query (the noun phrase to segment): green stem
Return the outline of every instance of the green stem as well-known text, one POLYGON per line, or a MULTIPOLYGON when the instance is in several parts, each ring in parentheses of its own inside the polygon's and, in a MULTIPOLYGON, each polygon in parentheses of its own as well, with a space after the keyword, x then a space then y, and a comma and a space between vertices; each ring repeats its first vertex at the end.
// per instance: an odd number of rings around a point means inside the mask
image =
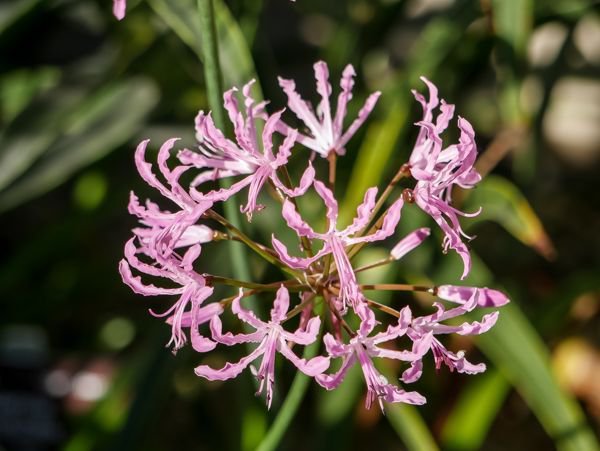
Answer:
MULTIPOLYGON (((214 220, 218 222, 226 228, 241 242, 242 242, 268 262, 278 267, 284 272, 297 279, 301 278, 301 273, 290 268, 281 262, 277 256, 269 249, 254 241, 244 233, 235 225, 212 209, 206 212, 206 217, 214 220)), ((233 245, 231 249, 236 251, 234 254, 234 271, 237 271, 236 265, 239 252, 245 257, 243 250, 237 246, 233 245)), ((242 274, 236 274, 237 278, 247 280, 251 278, 248 273, 246 265, 242 270, 247 271, 242 274)), ((234 206, 234 211, 229 213, 236 216, 239 221, 239 216, 234 206)), ((225 203, 226 212, 228 207, 236 204, 225 203)))
MULTIPOLYGON (((311 378, 300 372, 297 372, 286 398, 281 407, 278 414, 265 437, 257 448, 257 451, 270 451, 278 449, 279 444, 295 415, 303 399, 309 384, 311 378)), ((320 341, 318 338, 314 343, 306 347, 302 357, 308 360, 317 354, 320 341)))
POLYGON ((225 126, 225 117, 222 105, 221 93, 223 92, 223 87, 222 76, 219 59, 217 34, 213 0, 198 0, 197 4, 200 18, 202 33, 201 47, 204 58, 204 72, 207 94, 210 108, 212 111, 212 116, 216 126, 222 130, 225 126))

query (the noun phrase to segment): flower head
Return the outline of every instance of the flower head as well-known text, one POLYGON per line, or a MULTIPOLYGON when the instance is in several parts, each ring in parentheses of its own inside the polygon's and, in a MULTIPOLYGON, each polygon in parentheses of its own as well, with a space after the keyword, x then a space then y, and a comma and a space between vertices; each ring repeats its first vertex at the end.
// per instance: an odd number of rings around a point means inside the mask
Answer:
POLYGON ((171 339, 167 345, 173 344, 174 353, 188 341, 182 328, 190 327, 193 347, 199 352, 205 352, 211 350, 215 347, 215 343, 199 334, 198 326, 221 313, 222 309, 219 304, 212 304, 208 307, 201 308, 202 303, 213 294, 213 288, 206 285, 206 281, 204 277, 193 270, 193 263, 200 254, 200 245, 195 245, 189 248, 182 258, 172 256, 166 264, 161 267, 157 267, 146 263, 139 259, 138 255, 151 256, 145 246, 135 247, 135 237, 126 242, 125 251, 125 258, 119 263, 119 270, 123 280, 134 292, 145 296, 168 295, 179 295, 178 300, 168 309, 164 313, 156 314, 150 309, 152 315, 159 317, 170 315, 167 321, 172 327, 171 339), (133 268, 145 275, 169 279, 180 287, 172 288, 162 288, 143 283, 140 276, 134 276, 131 270, 133 268))
POLYGON ((328 390, 336 389, 344 379, 347 372, 356 362, 360 364, 367 387, 366 409, 370 408, 374 400, 378 400, 380 407, 383 411, 383 401, 392 403, 401 402, 411 404, 425 404, 425 398, 417 392, 407 392, 392 384, 376 369, 371 359, 372 357, 387 358, 405 361, 413 361, 419 359, 422 354, 409 351, 399 351, 381 348, 377 345, 396 339, 406 334, 411 317, 404 314, 400 316, 397 324, 388 326, 387 330, 368 337, 375 327, 375 320, 373 314, 370 310, 363 309, 363 320, 357 334, 346 344, 335 338, 329 333, 324 336, 324 341, 327 351, 331 358, 342 358, 342 365, 336 373, 318 375, 315 379, 322 386, 328 390))
POLYGON ((302 372, 313 377, 325 371, 329 365, 329 358, 318 356, 308 360, 299 357, 289 348, 288 343, 308 345, 316 341, 320 325, 320 317, 314 317, 309 320, 305 329, 299 329, 292 333, 285 330, 281 324, 286 318, 289 306, 289 293, 285 287, 281 286, 277 293, 270 316, 270 321, 264 322, 255 316, 252 312, 241 307, 242 291, 232 303, 232 312, 241 320, 257 330, 253 333, 247 334, 240 334, 222 333, 222 325, 218 316, 214 316, 211 322, 212 337, 218 342, 229 346, 247 342, 259 343, 256 349, 236 363, 227 363, 223 368, 216 370, 207 365, 201 365, 195 368, 196 374, 210 380, 226 380, 237 376, 253 361, 262 356, 261 364, 259 369, 252 368, 252 373, 260 382, 259 393, 266 389, 267 406, 271 405, 275 372, 275 356, 277 351, 289 360, 302 372))
MULTIPOLYGON (((310 131, 310 135, 299 133, 297 139, 304 146, 316 152, 323 157, 327 157, 332 151, 342 156, 345 152, 345 146, 366 119, 374 107, 380 95, 380 91, 370 95, 359 112, 358 116, 344 133, 343 128, 343 122, 347 112, 347 104, 352 98, 352 90, 354 83, 355 72, 352 65, 347 65, 343 72, 340 83, 341 91, 338 97, 335 115, 332 115, 330 100, 332 90, 329 81, 329 71, 326 62, 320 61, 314 65, 317 92, 321 97, 321 101, 318 106, 315 113, 310 106, 296 91, 295 81, 279 77, 279 83, 288 98, 288 106, 310 131)), ((284 124, 280 124, 283 130, 288 129, 284 124)))
POLYGON ((411 174, 418 182, 413 190, 414 199, 418 206, 433 218, 443 231, 445 235, 443 243, 444 250, 454 249, 463 260, 464 267, 462 278, 466 277, 470 270, 471 264, 469 250, 461 238, 472 239, 461 228, 458 216, 476 216, 479 212, 467 214, 451 206, 451 192, 454 184, 464 188, 472 188, 481 178, 474 166, 477 153, 473 130, 469 122, 462 118, 458 117, 458 126, 461 132, 459 143, 443 148, 441 134, 447 127, 454 114, 454 105, 448 104, 443 100, 439 104, 436 86, 425 78, 421 77, 429 89, 429 101, 416 91, 412 92, 423 108, 423 119, 416 124, 421 128, 409 161, 411 174), (434 111, 439 106, 440 113, 434 119, 434 111))
POLYGON ((289 196, 298 196, 306 191, 314 179, 314 169, 310 163, 301 178, 300 185, 294 189, 285 185, 279 178, 277 170, 287 164, 298 133, 290 128, 276 155, 273 151, 273 135, 281 119, 282 110, 270 116, 264 111, 265 101, 256 105, 249 92, 254 80, 243 87, 245 114, 240 109, 234 94, 238 90, 234 88, 224 94, 224 103, 234 128, 236 139, 235 143, 225 137, 215 125, 210 114, 206 114, 201 111, 196 118, 196 127, 200 153, 185 150, 179 153, 179 159, 183 164, 202 169, 191 184, 192 192, 195 198, 206 198, 216 201, 223 201, 244 188, 249 186, 247 203, 241 209, 251 221, 253 213, 264 208, 257 201, 260 190, 267 181, 271 180, 275 186, 289 196), (240 175, 245 177, 230 187, 202 194, 197 191, 198 187, 208 181, 240 175), (265 121, 260 144, 256 124, 257 119, 265 121))
POLYGON ((315 232, 302 218, 292 202, 285 200, 282 210, 282 214, 288 226, 296 232, 298 236, 322 240, 324 244, 320 251, 312 257, 302 258, 290 256, 285 245, 272 235, 272 241, 273 247, 283 262, 292 268, 307 269, 315 262, 328 254, 332 254, 337 269, 342 298, 344 305, 356 305, 359 300, 359 288, 353 268, 345 247, 360 243, 379 241, 388 237, 393 234, 400 219, 400 215, 403 202, 400 197, 387 211, 380 229, 369 235, 360 236, 359 233, 369 224, 376 202, 377 188, 370 188, 366 193, 362 204, 358 207, 356 216, 351 225, 339 231, 337 224, 338 214, 338 204, 332 192, 321 181, 314 181, 314 188, 323 201, 327 210, 328 230, 324 233, 315 232))

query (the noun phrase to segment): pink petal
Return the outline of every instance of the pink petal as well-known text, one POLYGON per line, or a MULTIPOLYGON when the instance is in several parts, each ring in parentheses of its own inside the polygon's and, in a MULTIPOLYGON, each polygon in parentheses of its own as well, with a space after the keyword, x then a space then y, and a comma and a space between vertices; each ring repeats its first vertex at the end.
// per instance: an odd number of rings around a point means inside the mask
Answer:
POLYGON ((312 377, 316 376, 324 372, 329 367, 330 361, 329 357, 317 356, 307 361, 306 359, 300 358, 293 352, 289 348, 285 342, 285 341, 278 343, 278 351, 294 364, 297 368, 305 374, 312 377))
POLYGON ((316 341, 319 331, 321 322, 320 317, 316 316, 309 319, 306 328, 297 330, 293 333, 283 330, 282 335, 287 341, 291 341, 298 344, 303 345, 307 345, 311 344, 316 341))
POLYGON ((332 90, 331 86, 329 83, 329 73, 328 68, 325 62, 320 61, 314 64, 314 70, 316 82, 316 87, 317 91, 322 98, 317 110, 322 120, 322 125, 324 133, 326 133, 333 138, 333 133, 331 111, 329 100, 332 90))
POLYGON ((337 388, 341 384, 345 377, 349 369, 353 366, 356 361, 356 357, 354 353, 349 353, 344 356, 341 366, 338 371, 332 374, 327 374, 323 373, 316 376, 315 377, 316 382, 327 390, 332 390, 337 388))
POLYGON ((330 227, 334 227, 337 221, 338 211, 338 204, 331 190, 324 185, 321 181, 315 179, 314 187, 319 196, 322 198, 325 204, 327 211, 326 215, 329 221, 330 227))
POLYGON ((373 93, 368 97, 363 106, 359 112, 357 117, 346 131, 341 137, 338 142, 338 147, 343 149, 348 142, 360 127, 366 120, 375 106, 382 92, 376 91, 378 92, 373 93))
POLYGON ((280 323, 284 320, 286 315, 289 308, 289 293, 285 286, 281 285, 277 291, 275 300, 272 308, 270 314, 271 322, 276 324, 280 323))
POLYGON ((233 300, 231 307, 232 312, 241 320, 249 324, 253 327, 258 330, 265 330, 267 324, 257 318, 253 312, 242 307, 240 302, 243 296, 243 291, 240 287, 239 295, 233 300))
POLYGON ((113 0, 113 14, 118 20, 122 20, 125 16, 126 12, 126 0, 113 0))
POLYGON ((123 282, 131 288, 136 293, 145 296, 167 295, 180 294, 183 292, 183 288, 160 288, 150 284, 147 285, 143 284, 139 276, 134 276, 131 272, 130 267, 126 260, 122 259, 119 264, 119 269, 123 282))
POLYGON ((430 228, 421 228, 412 232, 405 237, 393 247, 390 253, 392 259, 399 260, 418 246, 430 235, 430 228))
POLYGON ((456 332, 461 335, 475 335, 484 333, 490 330, 494 326, 497 321, 499 314, 498 312, 494 312, 483 316, 481 323, 479 322, 464 323, 460 326, 460 330, 456 332))
POLYGON ((317 236, 311 227, 305 222, 297 211, 295 207, 293 202, 288 199, 287 198, 284 202, 282 209, 282 215, 288 226, 293 230, 300 236, 304 236, 309 238, 313 238, 317 236))
POLYGON ((352 98, 352 91, 354 84, 354 78, 356 74, 352 65, 348 64, 344 69, 340 83, 341 91, 338 97, 336 112, 333 125, 334 136, 341 136, 343 129, 343 121, 346 115, 347 109, 347 105, 352 98))
POLYGON ((370 221, 370 217, 376 204, 376 198, 378 190, 377 187, 371 187, 366 192, 362 203, 357 208, 357 213, 352 223, 344 232, 347 234, 353 234, 358 232, 367 226, 370 221))

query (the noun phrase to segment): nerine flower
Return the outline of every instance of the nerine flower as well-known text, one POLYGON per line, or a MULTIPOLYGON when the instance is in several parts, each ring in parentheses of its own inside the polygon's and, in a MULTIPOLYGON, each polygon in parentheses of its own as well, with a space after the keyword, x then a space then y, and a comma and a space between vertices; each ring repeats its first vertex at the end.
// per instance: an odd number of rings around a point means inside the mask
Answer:
POLYGON ((188 168, 180 166, 173 170, 169 169, 167 162, 170 156, 170 152, 177 138, 173 138, 165 142, 161 147, 158 153, 158 169, 168 184, 161 183, 152 170, 152 165, 145 160, 145 153, 149 140, 142 141, 138 146, 135 153, 135 160, 138 171, 145 181, 180 208, 176 213, 161 211, 157 205, 148 201, 145 207, 141 205, 136 195, 132 192, 130 196, 129 211, 138 217, 145 227, 135 229, 134 233, 139 236, 151 256, 161 262, 166 261, 175 248, 210 241, 212 237, 207 229, 196 224, 202 215, 213 206, 213 202, 200 196, 194 199, 184 189, 179 182, 179 177, 188 168))
POLYGON ((462 238, 471 239, 461 228, 458 216, 475 217, 479 212, 467 214, 451 206, 451 192, 454 184, 464 188, 471 188, 482 178, 474 167, 477 151, 473 129, 469 122, 459 116, 458 125, 461 132, 459 143, 443 148, 441 134, 447 127, 454 114, 454 105, 448 104, 443 100, 439 103, 436 86, 422 76, 421 78, 429 88, 429 98, 428 102, 419 92, 413 91, 414 96, 423 108, 423 119, 416 124, 421 128, 409 161, 411 175, 418 181, 413 191, 414 199, 418 206, 435 220, 445 234, 443 245, 445 251, 452 249, 456 251, 462 259, 464 267, 462 278, 464 279, 470 271, 471 263, 469 251, 462 238), (434 119, 434 110, 439 106, 440 113, 434 119))
POLYGON ((209 339, 200 335, 198 329, 199 325, 208 321, 222 312, 222 307, 217 303, 201 308, 202 303, 213 294, 213 288, 206 285, 206 281, 204 277, 193 270, 193 263, 200 254, 200 245, 195 245, 189 248, 182 258, 171 257, 163 267, 148 264, 138 258, 138 254, 149 256, 148 250, 143 246, 136 248, 135 243, 135 238, 131 238, 125 245, 125 258, 120 261, 119 270, 123 280, 134 292, 146 296, 169 295, 179 295, 178 300, 168 309, 163 313, 157 314, 150 310, 153 316, 162 317, 170 315, 167 321, 172 326, 172 334, 167 346, 172 344, 174 353, 188 341, 182 328, 190 328, 191 339, 193 348, 199 352, 206 352, 211 350, 215 347, 215 343, 209 339), (180 286, 175 288, 165 288, 143 283, 140 276, 136 276, 131 272, 132 267, 143 274, 155 277, 168 279, 180 286))
MULTIPOLYGON (((485 370, 485 364, 472 364, 466 359, 463 350, 456 353, 447 350, 444 345, 434 336, 441 334, 477 335, 487 332, 496 322, 498 318, 498 311, 484 315, 481 321, 465 322, 456 326, 441 324, 441 322, 461 316, 468 312, 472 311, 479 305, 480 290, 473 290, 469 300, 458 307, 448 310, 440 303, 433 304, 437 311, 431 315, 413 318, 407 330, 407 334, 418 348, 427 350, 431 349, 434 358, 436 369, 440 368, 443 362, 451 371, 455 370, 460 373, 475 374, 485 370)), ((422 360, 418 359, 412 362, 411 368, 404 372, 402 378, 404 382, 413 382, 420 377, 422 370, 422 360)))
POLYGON ((374 400, 378 401, 383 412, 383 401, 392 403, 401 402, 411 404, 422 404, 426 402, 425 398, 417 392, 407 392, 392 384, 376 369, 372 361, 373 357, 394 359, 404 361, 416 361, 427 351, 427 346, 414 347, 412 351, 400 351, 381 348, 378 345, 398 338, 406 334, 410 321, 410 310, 405 308, 397 323, 389 326, 386 330, 369 337, 374 329, 376 322, 372 311, 362 308, 361 315, 363 320, 357 334, 346 344, 327 332, 323 339, 328 353, 331 358, 342 358, 341 368, 335 373, 318 375, 315 379, 322 386, 328 390, 336 389, 344 379, 347 372, 357 361, 360 365, 367 385, 366 409, 370 408, 374 400))
POLYGON ((200 153, 187 150, 180 152, 178 156, 182 163, 203 170, 191 183, 191 192, 195 198, 206 198, 216 201, 223 201, 244 188, 249 187, 247 204, 240 209, 251 219, 254 212, 262 209, 262 205, 258 204, 258 195, 264 184, 269 180, 288 196, 293 197, 304 194, 314 179, 314 169, 310 163, 301 178, 299 186, 294 189, 282 183, 276 171, 288 163, 298 133, 290 128, 276 155, 273 152, 273 135, 281 118, 282 111, 269 116, 264 112, 265 101, 254 106, 254 101, 250 95, 250 89, 254 80, 243 87, 245 102, 245 115, 240 109, 234 94, 237 90, 233 88, 224 94, 224 103, 234 128, 236 143, 227 139, 215 125, 210 114, 206 114, 201 111, 196 118, 196 129, 200 153), (197 188, 205 182, 238 175, 246 176, 228 188, 212 191, 206 194, 198 193, 197 188), (262 151, 255 122, 259 120, 266 120, 262 135, 262 151))
POLYGON ((261 364, 258 370, 251 367, 253 374, 260 382, 259 393, 265 389, 267 404, 270 408, 272 399, 273 387, 275 376, 275 360, 276 352, 280 353, 289 360, 301 371, 310 376, 315 376, 326 370, 329 366, 329 358, 318 356, 308 360, 298 357, 289 347, 290 343, 305 345, 311 344, 316 340, 320 327, 320 317, 311 318, 304 329, 299 329, 292 333, 285 330, 282 325, 289 308, 289 292, 283 285, 278 289, 270 316, 270 322, 264 322, 255 316, 254 313, 241 307, 242 291, 232 304, 232 312, 242 321, 255 328, 256 332, 248 334, 240 334, 222 333, 222 325, 218 316, 214 316, 211 322, 212 338, 218 342, 229 346, 247 342, 259 343, 256 349, 236 363, 227 363, 222 369, 214 369, 207 365, 199 365, 195 370, 196 374, 210 380, 224 380, 236 377, 253 361, 262 356, 261 364))
POLYGON ((358 243, 380 241, 392 235, 400 219, 400 215, 403 202, 400 198, 388 209, 380 229, 369 235, 361 236, 354 236, 364 229, 369 223, 376 202, 377 188, 373 187, 367 190, 363 202, 357 209, 357 214, 351 225, 341 230, 337 230, 338 204, 332 192, 321 181, 314 181, 314 188, 323 201, 327 210, 328 230, 324 233, 316 233, 302 218, 291 201, 285 200, 282 210, 282 215, 288 225, 292 229, 301 237, 323 240, 324 246, 312 257, 303 258, 290 256, 286 247, 273 234, 272 239, 273 247, 283 262, 290 267, 297 269, 306 269, 327 254, 332 254, 337 269, 342 298, 344 305, 355 305, 359 300, 359 289, 355 273, 345 248, 358 243))
MULTIPOLYGON (((355 119, 344 133, 343 124, 347 111, 347 104, 352 98, 353 79, 356 74, 352 65, 347 65, 343 72, 340 83, 341 91, 338 97, 335 115, 333 117, 330 102, 332 90, 329 80, 329 72, 326 62, 320 61, 314 64, 317 92, 321 97, 321 101, 318 106, 315 113, 310 106, 296 91, 295 81, 279 77, 279 83, 288 98, 288 106, 310 131, 310 135, 299 133, 297 140, 304 146, 316 152, 323 157, 327 157, 332 151, 342 156, 345 152, 345 147, 348 142, 364 122, 374 107, 381 93, 377 91, 368 97, 355 119)), ((282 123, 280 128, 285 131, 288 127, 282 123)))
MULTIPOLYGON (((140 220, 125 248, 125 257, 118 266, 123 280, 135 292, 146 296, 169 295, 177 297, 171 307, 159 314, 171 327, 170 344, 175 352, 189 340, 197 352, 211 351, 218 343, 229 346, 254 342, 258 346, 237 362, 229 362, 219 369, 199 364, 196 374, 212 381, 235 378, 248 366, 260 382, 259 392, 266 392, 267 406, 271 405, 275 380, 275 359, 278 352, 328 390, 338 387, 353 364, 360 364, 367 386, 366 404, 369 409, 376 399, 383 410, 383 402, 425 403, 425 398, 417 392, 407 392, 384 377, 374 366, 373 358, 391 358, 408 364, 400 379, 406 384, 421 378, 424 356, 431 350, 437 369, 444 364, 454 371, 471 374, 483 371, 486 365, 469 363, 462 351, 455 353, 447 350, 438 337, 447 334, 472 335, 487 332, 497 321, 498 312, 488 313, 479 321, 456 323, 455 319, 479 307, 498 307, 508 302, 507 296, 493 289, 464 286, 412 287, 415 291, 426 291, 458 306, 448 309, 436 302, 434 314, 414 318, 408 305, 399 311, 366 298, 361 289, 407 290, 411 285, 389 284, 359 285, 350 257, 360 252, 365 243, 380 241, 394 235, 405 201, 414 201, 435 220, 444 232, 444 250, 455 249, 464 261, 463 278, 469 272, 470 258, 458 217, 466 214, 451 206, 451 191, 454 185, 470 188, 481 178, 473 166, 476 155, 473 130, 467 121, 459 117, 460 142, 443 148, 440 136, 453 117, 454 106, 438 100, 436 87, 423 78, 430 91, 429 101, 415 93, 424 110, 420 131, 408 165, 417 185, 379 215, 379 207, 396 186, 394 180, 378 200, 378 188, 368 188, 351 224, 342 228, 338 223, 338 203, 332 190, 317 178, 310 159, 295 188, 289 180, 286 167, 297 144, 326 157, 343 154, 346 143, 370 113, 380 93, 371 94, 357 118, 344 133, 342 127, 353 84, 354 70, 348 65, 344 71, 335 116, 331 112, 327 65, 319 61, 314 67, 321 101, 315 114, 299 96, 292 81, 279 79, 289 101, 289 108, 304 122, 310 133, 299 133, 282 122, 282 111, 269 115, 265 109, 267 102, 256 103, 250 94, 253 80, 242 88, 243 106, 239 105, 235 87, 224 94, 224 104, 234 130, 234 139, 228 139, 215 125, 210 114, 201 111, 196 118, 198 151, 182 150, 173 165, 169 160, 176 139, 167 140, 158 151, 156 175, 146 157, 147 140, 139 144, 134 157, 141 178, 176 206, 165 211, 150 199, 143 203, 131 192, 128 210, 140 220), (203 243, 216 239, 236 239, 293 278, 279 282, 269 321, 263 321, 240 305, 247 293, 241 289, 237 297, 209 303, 215 283, 270 293, 274 285, 198 273, 194 268, 203 243), (261 207, 258 196, 266 182, 278 190, 283 220, 301 238, 304 256, 290 256, 287 247, 272 234, 272 248, 253 240, 211 209, 248 187, 247 201, 241 208, 249 220, 261 207), (304 219, 294 198, 305 194, 312 185, 325 206, 326 231, 317 233, 304 219), (322 337, 328 355, 304 359, 292 351, 293 345, 312 345, 319 336, 322 315, 330 315, 329 331, 322 337), (238 319, 254 328, 256 332, 235 334, 223 331, 220 314, 227 305, 238 319), (399 317, 376 332, 375 309, 399 317), (388 349, 380 345, 401 338, 412 343, 409 349, 388 349), (147 277, 167 279, 168 287, 159 287, 141 280, 147 277), (331 358, 341 358, 341 366, 331 374, 325 374, 331 358), (299 303, 288 312, 290 299, 288 290, 300 292, 299 303), (229 187, 214 188, 210 183, 228 177, 234 180, 229 187), (202 223, 211 219, 227 229, 227 235, 202 223), (324 298, 323 312, 315 317, 315 299, 324 298), (356 329, 346 315, 357 315, 361 323, 356 329), (199 331, 204 323, 210 323, 210 338, 199 331), (276 151, 273 141, 277 133, 284 135, 276 151), (292 333, 288 320, 298 315, 297 325, 292 333), (323 243, 314 253, 312 239, 323 243), (258 369, 250 364, 260 358, 258 369), (191 180, 185 188, 182 180, 191 180)), ((391 250, 388 257, 358 268, 363 271, 398 260, 421 244, 431 232, 423 227, 405 235, 391 250)), ((330 160, 329 183, 335 183, 334 158, 330 160)))

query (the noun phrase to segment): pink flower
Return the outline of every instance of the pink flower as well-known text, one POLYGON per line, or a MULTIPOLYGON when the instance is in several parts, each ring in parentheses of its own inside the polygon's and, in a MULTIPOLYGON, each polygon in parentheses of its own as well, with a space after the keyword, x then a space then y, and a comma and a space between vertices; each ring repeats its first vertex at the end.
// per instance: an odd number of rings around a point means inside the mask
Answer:
POLYGON ((289 201, 284 202, 282 214, 288 226, 300 236, 324 241, 323 248, 312 257, 306 258, 290 256, 284 244, 272 236, 273 247, 283 262, 290 267, 297 269, 306 269, 319 259, 328 254, 332 254, 336 265, 341 289, 341 297, 344 305, 355 305, 359 300, 359 289, 355 273, 344 247, 364 242, 372 242, 382 240, 393 234, 400 219, 400 215, 403 202, 401 198, 392 205, 387 212, 381 228, 370 235, 353 237, 369 224, 371 215, 376 203, 377 187, 367 190, 363 202, 357 209, 357 215, 352 224, 342 230, 337 230, 338 204, 331 191, 321 181, 314 181, 314 188, 325 204, 327 210, 328 230, 324 233, 317 233, 304 221, 296 210, 293 203, 289 201))
POLYGON ((138 198, 133 192, 130 196, 129 209, 130 213, 136 215, 146 227, 134 229, 134 233, 138 236, 152 257, 163 263, 176 247, 188 246, 212 240, 210 229, 195 224, 206 211, 212 207, 212 202, 204 198, 193 199, 180 185, 179 178, 188 167, 179 166, 173 170, 169 169, 167 162, 170 156, 170 151, 178 138, 174 138, 165 142, 161 147, 158 154, 158 169, 168 184, 161 183, 152 171, 152 165, 145 161, 145 152, 149 140, 142 141, 136 149, 135 160, 138 171, 145 181, 178 206, 180 210, 175 213, 160 210, 156 204, 148 201, 145 207, 140 204, 138 198))
POLYGON ((145 247, 136 248, 134 242, 136 238, 132 238, 125 244, 125 259, 120 260, 119 271, 123 280, 134 292, 146 296, 169 295, 179 295, 179 299, 168 310, 161 314, 156 314, 150 309, 152 316, 162 317, 172 315, 166 320, 172 327, 172 336, 167 346, 173 344, 174 353, 188 341, 182 328, 190 327, 192 346, 197 352, 206 352, 211 350, 215 347, 215 343, 199 334, 198 326, 223 312, 220 304, 212 304, 206 307, 201 307, 202 303, 213 293, 213 288, 206 286, 204 277, 193 270, 193 264, 200 253, 200 245, 195 245, 189 248, 182 258, 172 255, 164 267, 159 267, 145 263, 138 258, 137 254, 151 256, 145 247), (143 283, 140 276, 133 276, 131 268, 150 276, 169 279, 180 287, 174 288, 163 288, 143 283))
POLYGON ((349 369, 358 361, 361 367, 367 386, 366 408, 369 410, 374 400, 378 400, 380 407, 383 412, 383 401, 394 403, 399 402, 421 405, 426 402, 425 398, 417 392, 407 392, 388 382, 386 378, 378 372, 371 359, 372 357, 387 358, 405 361, 413 361, 418 359, 422 356, 419 349, 414 348, 412 352, 392 350, 378 347, 381 343, 393 340, 406 334, 410 321, 410 310, 406 308, 402 311, 409 314, 401 315, 396 325, 390 325, 385 332, 381 332, 371 337, 367 337, 373 330, 376 323, 372 311, 363 308, 363 320, 357 335, 351 338, 347 345, 328 333, 323 338, 327 351, 331 358, 342 358, 341 368, 336 373, 318 375, 315 379, 322 386, 328 390, 335 389, 340 385, 349 369))
POLYGON ((222 333, 222 324, 218 316, 214 316, 211 322, 212 338, 218 342, 229 346, 247 342, 259 343, 256 349, 236 363, 227 363, 223 368, 216 370, 206 365, 200 365, 195 370, 196 374, 210 380, 224 380, 236 377, 253 361, 262 356, 261 364, 258 370, 252 367, 252 372, 260 382, 259 393, 266 389, 266 401, 269 408, 271 404, 273 387, 275 376, 275 352, 281 353, 301 371, 309 376, 315 376, 326 370, 329 366, 329 358, 318 356, 308 360, 300 358, 289 348, 288 343, 294 343, 302 345, 308 345, 314 342, 317 338, 320 326, 320 317, 314 317, 309 320, 305 329, 299 329, 292 333, 285 330, 281 324, 285 319, 289 306, 289 292, 282 284, 277 293, 271 312, 269 322, 264 322, 259 319, 250 311, 243 309, 240 303, 243 292, 232 302, 232 312, 242 321, 255 328, 256 332, 248 334, 240 334, 222 333))
MULTIPOLYGON (((310 130, 310 135, 298 134, 298 142, 326 158, 332 150, 339 155, 345 154, 345 145, 356 132, 366 119, 374 107, 380 95, 380 91, 370 95, 361 109, 357 117, 347 130, 343 133, 343 122, 346 115, 348 102, 352 99, 352 90, 354 83, 355 70, 351 65, 347 65, 343 72, 340 84, 342 90, 338 96, 336 112, 333 118, 329 99, 332 91, 329 81, 329 72, 326 62, 320 61, 314 64, 317 91, 321 97, 321 101, 318 106, 315 114, 308 103, 302 99, 295 89, 295 82, 280 77, 278 82, 288 97, 288 106, 305 125, 310 130)), ((279 125, 283 131, 288 130, 284 123, 279 125)))
POLYGON ((271 180, 275 186, 287 195, 293 197, 304 194, 314 180, 314 169, 310 163, 301 178, 299 187, 295 189, 288 188, 280 180, 276 171, 288 162, 297 134, 295 130, 290 129, 277 154, 273 154, 273 136, 281 117, 282 111, 269 116, 264 111, 265 101, 254 106, 254 101, 250 96, 250 89, 254 79, 242 89, 245 100, 245 115, 240 110, 235 96, 236 88, 227 91, 224 96, 224 103, 235 131, 236 143, 227 139, 215 125, 210 115, 206 115, 201 111, 196 118, 196 127, 200 153, 185 150, 179 153, 179 159, 184 164, 204 170, 191 183, 192 193, 196 199, 206 198, 216 201, 223 201, 249 185, 248 201, 241 209, 251 221, 253 213, 264 208, 257 201, 260 190, 267 181, 271 180), (203 183, 221 178, 241 175, 247 176, 228 188, 210 192, 202 195, 195 189, 203 183), (260 149, 255 120, 266 120, 262 136, 262 150, 260 149))
POLYGON ((115 17, 119 20, 121 20, 125 17, 126 11, 126 0, 113 0, 113 13, 115 17))
MULTIPOLYGON (((487 332, 496 322, 498 318, 498 311, 484 315, 481 322, 465 322, 457 326, 451 326, 440 323, 443 321, 460 316, 475 309, 478 305, 480 294, 479 290, 474 290, 469 300, 460 306, 446 311, 441 303, 434 303, 436 312, 428 316, 413 318, 408 329, 407 334, 418 348, 432 351, 434 358, 436 369, 440 368, 442 363, 446 364, 451 371, 456 370, 460 373, 474 374, 485 371, 485 363, 475 365, 466 360, 463 350, 456 353, 449 352, 434 335, 456 333, 460 335, 477 335, 487 332)), ((402 380, 406 382, 413 382, 420 377, 422 370, 422 363, 420 359, 412 362, 411 367, 403 373, 402 380)))
POLYGON ((458 117, 458 126, 461 132, 459 142, 442 149, 442 140, 440 135, 447 127, 454 114, 454 106, 441 101, 440 112, 434 122, 434 111, 438 106, 437 88, 425 78, 421 77, 429 89, 430 97, 428 103, 422 95, 413 90, 414 97, 421 103, 424 113, 423 119, 417 123, 421 128, 409 161, 412 176, 418 181, 413 191, 416 204, 433 218, 445 234, 443 244, 444 250, 454 249, 463 260, 464 270, 462 276, 463 280, 468 274, 471 266, 469 250, 460 237, 473 239, 464 233, 458 220, 458 216, 476 216, 479 212, 467 214, 451 206, 451 190, 455 184, 463 188, 471 188, 482 178, 473 166, 477 155, 474 132, 469 122, 462 118, 458 117))

